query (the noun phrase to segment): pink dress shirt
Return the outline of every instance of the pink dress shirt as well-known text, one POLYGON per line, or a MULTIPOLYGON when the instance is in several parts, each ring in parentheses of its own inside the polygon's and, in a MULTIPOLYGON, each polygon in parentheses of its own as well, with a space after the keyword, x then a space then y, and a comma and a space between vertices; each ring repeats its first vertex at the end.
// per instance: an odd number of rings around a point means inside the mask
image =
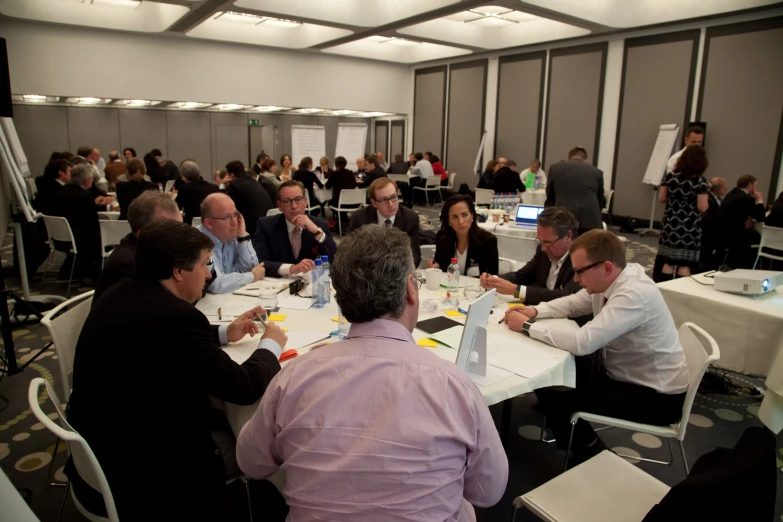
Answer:
POLYGON ((289 362, 271 382, 253 418, 243 427, 237 442, 237 460, 244 475, 261 480, 281 468, 286 474, 285 494, 290 508, 287 521, 475 521, 472 504, 484 507, 496 504, 505 492, 509 466, 493 420, 480 392, 465 373, 416 344, 410 332, 398 322, 380 319, 367 323, 353 324, 346 340, 319 349, 289 362))

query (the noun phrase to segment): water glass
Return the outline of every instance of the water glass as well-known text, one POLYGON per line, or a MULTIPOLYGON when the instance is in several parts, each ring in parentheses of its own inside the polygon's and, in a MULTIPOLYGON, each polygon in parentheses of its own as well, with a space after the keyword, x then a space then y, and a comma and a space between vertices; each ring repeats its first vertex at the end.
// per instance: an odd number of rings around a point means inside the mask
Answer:
POLYGON ((277 294, 278 289, 274 287, 266 286, 261 286, 259 293, 259 305, 263 308, 268 311, 277 308, 278 299, 277 294))
POLYGON ((478 298, 484 293, 484 289, 479 285, 474 286, 466 287, 463 292, 464 296, 471 302, 475 301, 478 298))

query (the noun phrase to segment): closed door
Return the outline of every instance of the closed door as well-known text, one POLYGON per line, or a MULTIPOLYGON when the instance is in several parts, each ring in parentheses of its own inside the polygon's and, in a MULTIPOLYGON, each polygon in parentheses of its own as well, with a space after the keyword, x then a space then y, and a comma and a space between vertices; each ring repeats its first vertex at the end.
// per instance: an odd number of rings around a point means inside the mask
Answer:
POLYGON ((389 125, 387 121, 375 121, 375 148, 374 152, 382 152, 385 158, 389 158, 388 141, 388 135, 389 125))
POLYGON ((248 126, 231 125, 216 125, 216 168, 223 169, 228 162, 238 160, 243 162, 246 166, 253 164, 249 162, 250 154, 248 126))
POLYGON ((255 157, 262 151, 277 161, 276 140, 277 130, 276 126, 269 125, 259 126, 250 127, 250 149, 252 158, 252 162, 255 162, 255 157))
POLYGON ((403 161, 407 160, 407 155, 404 150, 405 144, 405 121, 393 121, 391 127, 391 137, 390 144, 391 142, 390 153, 390 161, 393 161, 396 154, 401 154, 403 157, 403 161))

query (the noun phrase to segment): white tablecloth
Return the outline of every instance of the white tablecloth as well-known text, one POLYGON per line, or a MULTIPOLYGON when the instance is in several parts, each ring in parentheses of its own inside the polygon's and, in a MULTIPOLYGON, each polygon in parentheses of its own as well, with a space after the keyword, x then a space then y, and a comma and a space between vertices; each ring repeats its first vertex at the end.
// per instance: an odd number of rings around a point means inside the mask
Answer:
MULTIPOLYGON (((521 344, 533 344, 537 346, 546 346, 556 354, 552 367, 532 379, 514 375, 487 387, 478 387, 489 406, 539 388, 558 385, 574 387, 575 383, 575 369, 573 356, 569 353, 555 349, 521 334, 510 332, 505 325, 497 325, 498 321, 507 308, 508 298, 501 296, 496 299, 498 305, 489 320, 488 329, 490 335, 497 334, 509 336, 521 344)), ((304 328, 321 332, 327 334, 337 329, 337 323, 330 319, 337 317, 337 306, 333 295, 331 303, 322 309, 311 308, 306 311, 281 309, 279 313, 287 314, 286 319, 279 325, 289 329, 289 333, 304 328)), ((249 309, 258 304, 258 299, 230 294, 218 295, 209 294, 195 306, 206 313, 220 305, 224 310, 249 309)), ((233 430, 237 436, 242 426, 250 419, 257 408, 258 403, 250 406, 242 406, 215 401, 214 405, 222 407, 233 430)), ((432 351, 445 360, 456 361, 457 351, 440 345, 432 351)), ((431 299, 439 296, 422 286, 419 299, 431 299)), ((428 314, 420 312, 419 320, 426 319, 445 314, 441 311, 428 314)), ((415 328, 413 335, 416 340, 429 335, 415 328)), ((469 303, 462 296, 460 306, 466 310, 469 303)), ((298 349, 301 357, 309 348, 298 349)), ((464 318, 455 318, 456 321, 464 323, 464 318)), ((209 317, 211 321, 217 318, 209 317)))
MULTIPOLYGON (((712 279, 697 275, 692 278, 682 278, 658 284, 678 328, 683 322, 692 322, 703 328, 715 338, 722 354, 715 366, 753 375, 772 376, 771 369, 777 356, 779 366, 783 363, 783 294, 776 291, 756 297, 731 294, 717 291, 711 285, 712 279)), ((783 395, 783 374, 778 379, 779 392, 783 395)))
POLYGON ((530 189, 522 193, 522 201, 524 204, 531 205, 544 206, 546 198, 546 194, 545 189, 530 189))
POLYGON ((332 197, 333 190, 324 188, 322 189, 314 185, 314 193, 316 197, 322 203, 327 203, 332 197))
POLYGON ((495 223, 491 219, 486 222, 478 224, 480 227, 494 234, 498 240, 498 244, 499 256, 517 261, 526 262, 530 260, 535 254, 537 246, 536 241, 538 231, 534 228, 526 228, 518 227, 512 223, 495 223))
POLYGON ((120 215, 120 211, 99 211, 98 214, 99 219, 112 220, 118 220, 120 215))

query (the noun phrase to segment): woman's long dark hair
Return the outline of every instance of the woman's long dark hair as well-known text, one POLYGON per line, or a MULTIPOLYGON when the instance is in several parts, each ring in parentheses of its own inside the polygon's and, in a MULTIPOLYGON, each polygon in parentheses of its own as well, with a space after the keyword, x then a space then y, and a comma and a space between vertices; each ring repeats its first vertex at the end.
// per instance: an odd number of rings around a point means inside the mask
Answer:
POLYGON ((476 216, 475 206, 473 200, 470 196, 461 194, 451 195, 445 202, 440 213, 441 228, 440 232, 444 237, 448 238, 450 242, 455 243, 457 240, 456 234, 449 224, 449 216, 450 208, 456 204, 463 202, 467 205, 469 210, 473 217, 473 221, 468 233, 469 241, 483 244, 487 233, 478 227, 476 216))
POLYGON ((674 170, 678 173, 679 180, 687 180, 702 175, 709 165, 707 158, 705 148, 695 145, 687 147, 679 157, 674 170))

